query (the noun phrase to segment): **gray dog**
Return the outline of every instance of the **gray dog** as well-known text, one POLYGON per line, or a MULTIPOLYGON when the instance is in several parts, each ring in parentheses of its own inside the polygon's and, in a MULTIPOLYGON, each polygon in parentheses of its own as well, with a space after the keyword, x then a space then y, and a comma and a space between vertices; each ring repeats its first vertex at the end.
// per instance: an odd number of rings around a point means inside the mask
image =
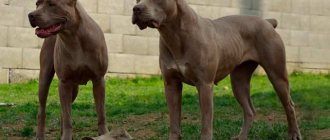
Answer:
POLYGON ((137 24, 141 30, 148 27, 153 28, 157 28, 160 34, 160 66, 164 80, 165 91, 170 117, 170 140, 180 139, 181 104, 182 92, 182 82, 192 85, 197 87, 199 98, 202 117, 201 121, 202 125, 201 135, 201 139, 206 140, 212 140, 213 108, 213 86, 228 75, 230 75, 234 94, 244 111, 244 122, 240 134, 234 138, 242 140, 247 139, 249 130, 251 127, 255 113, 250 97, 250 85, 251 75, 259 64, 264 68, 282 103, 287 116, 289 131, 289 140, 296 140, 301 139, 300 133, 297 123, 293 103, 290 96, 288 78, 286 67, 285 51, 283 43, 279 35, 275 32, 274 28, 278 25, 275 19, 265 20, 252 16, 230 16, 221 18, 216 20, 212 20, 200 17, 192 10, 184 0, 137 0, 137 4, 133 9, 133 24, 137 24))
POLYGON ((39 93, 39 102, 40 104, 37 123, 38 123, 37 134, 37 139, 41 140, 45 139, 45 116, 46 104, 49 87, 55 72, 60 80, 59 89, 61 108, 61 124, 62 140, 72 140, 71 104, 77 96, 78 92, 78 86, 82 84, 86 84, 90 79, 93 83, 93 90, 98 120, 98 128, 99 136, 108 132, 105 119, 106 119, 104 108, 105 92, 105 85, 104 76, 107 70, 108 62, 107 49, 103 33, 99 26, 90 18, 80 4, 75 0, 38 0, 36 4, 37 5, 37 9, 29 14, 29 19, 32 27, 38 27, 36 30, 36 35, 42 38, 46 38, 42 47, 40 57, 39 93))

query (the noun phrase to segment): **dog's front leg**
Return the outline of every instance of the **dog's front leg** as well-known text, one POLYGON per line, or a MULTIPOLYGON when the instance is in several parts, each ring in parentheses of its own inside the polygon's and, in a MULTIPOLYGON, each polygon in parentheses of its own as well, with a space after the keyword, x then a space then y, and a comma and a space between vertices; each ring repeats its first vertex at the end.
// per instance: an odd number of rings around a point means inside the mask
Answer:
POLYGON ((180 122, 181 124, 181 111, 182 91, 182 82, 178 80, 167 78, 165 77, 164 85, 165 87, 165 93, 167 102, 168 110, 169 108, 170 124, 170 131, 169 140, 177 140, 181 139, 180 122))
POLYGON ((61 124, 62 132, 61 140, 72 140, 72 128, 71 113, 72 107, 71 109, 72 101, 72 90, 74 86, 71 84, 67 82, 61 80, 59 85, 59 89, 61 108, 61 114, 62 120, 61 124))
POLYGON ((212 140, 213 134, 212 129, 213 131, 213 84, 210 84, 202 83, 197 85, 196 85, 198 90, 200 106, 201 109, 202 123, 201 140, 212 140))
POLYGON ((98 131, 99 135, 103 135, 109 132, 109 131, 106 124, 105 104, 105 81, 103 77, 95 80, 93 80, 93 91, 94 99, 96 107, 97 114, 98 120, 98 131))
POLYGON ((56 37, 46 38, 41 49, 40 56, 40 63, 39 84, 38 90, 39 106, 39 111, 37 117, 37 122, 36 139, 39 140, 44 140, 45 138, 45 130, 46 108, 46 104, 50 85, 53 78, 55 72, 54 67, 53 57, 54 47, 56 39, 56 37))

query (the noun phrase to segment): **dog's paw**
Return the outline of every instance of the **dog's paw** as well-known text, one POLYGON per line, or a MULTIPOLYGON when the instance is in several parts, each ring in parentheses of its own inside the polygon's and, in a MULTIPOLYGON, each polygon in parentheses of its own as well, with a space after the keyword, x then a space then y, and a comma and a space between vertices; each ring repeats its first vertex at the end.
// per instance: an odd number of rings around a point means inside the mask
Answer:
POLYGON ((89 137, 86 137, 82 138, 82 140, 96 140, 93 138, 89 137))
POLYGON ((45 137, 41 136, 37 136, 36 135, 35 140, 45 140, 45 137))
POLYGON ((181 140, 182 139, 181 135, 174 134, 170 134, 169 139, 170 140, 181 140))
POLYGON ((232 137, 231 140, 247 140, 247 138, 243 138, 240 136, 234 136, 236 137, 232 137))
POLYGON ((299 133, 293 133, 289 134, 289 140, 302 140, 301 134, 299 133))
POLYGON ((239 137, 237 136, 233 137, 229 140, 239 140, 239 137))

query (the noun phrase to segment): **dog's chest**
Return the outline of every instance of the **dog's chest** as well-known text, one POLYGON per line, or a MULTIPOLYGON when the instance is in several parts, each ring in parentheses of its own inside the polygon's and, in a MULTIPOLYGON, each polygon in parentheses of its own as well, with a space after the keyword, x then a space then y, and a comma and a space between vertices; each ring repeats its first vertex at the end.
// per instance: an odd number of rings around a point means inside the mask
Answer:
POLYGON ((170 70, 174 70, 176 72, 183 82, 188 83, 186 84, 194 85, 194 84, 196 81, 196 75, 194 74, 194 70, 192 68, 190 63, 181 61, 171 61, 173 62, 169 62, 171 63, 167 65, 167 69, 170 70))
POLYGON ((62 80, 70 81, 74 83, 81 84, 85 84, 90 80, 91 80, 97 76, 98 74, 96 70, 97 69, 99 68, 99 64, 98 66, 97 63, 89 63, 94 61, 89 60, 87 56, 84 58, 77 55, 72 54, 70 57, 68 56, 63 55, 55 57, 55 71, 59 78, 62 80))
POLYGON ((62 70, 60 74, 59 73, 61 79, 66 80, 67 80, 71 81, 75 83, 84 85, 85 84, 90 80, 91 80, 96 77, 96 73, 87 65, 81 64, 82 65, 75 64, 77 65, 66 65, 64 70, 62 70))
POLYGON ((186 71, 189 71, 187 64, 183 63, 179 63, 173 62, 169 65, 168 65, 167 69, 171 69, 174 70, 182 75, 184 75, 188 72, 186 71))

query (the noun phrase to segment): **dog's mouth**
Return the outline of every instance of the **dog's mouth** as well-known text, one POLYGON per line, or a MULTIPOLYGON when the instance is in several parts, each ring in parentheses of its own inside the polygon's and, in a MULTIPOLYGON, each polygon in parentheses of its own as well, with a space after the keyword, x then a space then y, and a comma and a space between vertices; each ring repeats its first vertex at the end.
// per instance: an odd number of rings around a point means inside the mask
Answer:
POLYGON ((62 23, 57 23, 44 28, 41 27, 37 28, 36 27, 35 33, 38 37, 42 38, 46 38, 50 36, 55 35, 61 31, 64 27, 65 22, 60 22, 62 23))
POLYGON ((160 28, 160 22, 159 22, 155 20, 151 20, 153 19, 149 20, 143 21, 136 17, 133 17, 133 19, 132 23, 137 25, 141 31, 142 30, 143 30, 147 28, 147 27, 154 28, 158 28, 156 29, 160 28))

